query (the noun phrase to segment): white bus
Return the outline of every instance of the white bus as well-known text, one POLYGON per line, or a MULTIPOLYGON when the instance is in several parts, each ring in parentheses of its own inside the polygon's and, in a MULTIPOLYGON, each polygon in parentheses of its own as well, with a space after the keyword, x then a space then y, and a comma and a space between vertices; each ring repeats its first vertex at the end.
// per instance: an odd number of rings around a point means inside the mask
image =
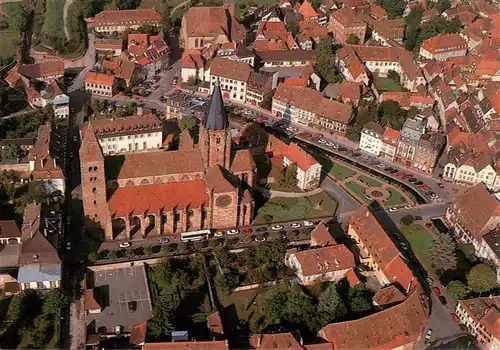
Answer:
POLYGON ((186 232, 181 233, 181 241, 184 242, 194 241, 198 241, 209 238, 211 231, 209 230, 202 230, 198 231, 186 232))

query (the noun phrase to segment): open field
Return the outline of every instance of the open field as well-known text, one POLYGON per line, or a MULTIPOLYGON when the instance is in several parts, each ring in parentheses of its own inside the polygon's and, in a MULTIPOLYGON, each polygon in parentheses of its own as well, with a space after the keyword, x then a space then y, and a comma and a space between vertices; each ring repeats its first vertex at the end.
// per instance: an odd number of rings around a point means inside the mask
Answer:
POLYGON ((372 200, 371 200, 365 196, 364 191, 365 191, 365 187, 362 186, 355 182, 348 182, 344 185, 348 188, 357 196, 359 200, 363 200, 366 204, 371 204, 372 200))
POLYGON ((390 79, 381 77, 374 75, 373 77, 373 81, 375 86, 379 91, 398 92, 403 91, 401 85, 397 84, 397 83, 390 79))
POLYGON ((0 40, 0 57, 6 58, 14 56, 18 47, 20 43, 20 34, 18 28, 17 22, 23 6, 23 2, 12 2, 8 3, 5 3, 1 5, 4 13, 8 16, 6 19, 9 26, 9 29, 1 31, 0 40))
POLYGON ((431 270, 431 265, 428 254, 428 249, 433 241, 432 237, 425 227, 421 225, 417 224, 413 224, 409 226, 401 226, 400 229, 401 232, 410 244, 413 251, 418 257, 421 262, 427 270, 431 270))
POLYGON ((407 203, 406 199, 401 195, 401 193, 396 190, 392 188, 388 188, 388 190, 391 196, 390 197, 388 200, 384 201, 384 205, 389 206, 399 205, 407 203))
POLYGON ((322 192, 308 197, 293 198, 277 197, 271 199, 259 209, 254 222, 256 224, 264 224, 274 222, 284 222, 296 220, 304 220, 334 216, 338 203, 325 193, 322 192))
POLYGON ((42 28, 43 32, 50 36, 65 37, 64 30, 64 26, 63 11, 65 0, 46 0, 46 7, 45 18, 44 23, 42 28))

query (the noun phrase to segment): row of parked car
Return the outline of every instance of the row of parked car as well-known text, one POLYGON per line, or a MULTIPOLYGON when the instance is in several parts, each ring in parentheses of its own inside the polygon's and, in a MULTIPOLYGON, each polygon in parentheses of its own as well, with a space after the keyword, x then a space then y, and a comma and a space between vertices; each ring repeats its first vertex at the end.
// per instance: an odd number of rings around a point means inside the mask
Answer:
MULTIPOLYGON (((225 231, 217 231, 214 233, 214 237, 222 237, 225 235, 235 235, 241 233, 247 235, 253 233, 254 229, 250 228, 245 228, 239 229, 232 229, 225 231)), ((256 228, 254 232, 263 233, 268 232, 269 229, 273 231, 280 231, 284 229, 284 226, 280 224, 274 224, 269 227, 262 227, 256 228)), ((312 221, 307 221, 307 220, 300 223, 299 222, 291 223, 290 226, 291 228, 296 229, 303 227, 312 227, 316 225, 316 223, 312 221)))

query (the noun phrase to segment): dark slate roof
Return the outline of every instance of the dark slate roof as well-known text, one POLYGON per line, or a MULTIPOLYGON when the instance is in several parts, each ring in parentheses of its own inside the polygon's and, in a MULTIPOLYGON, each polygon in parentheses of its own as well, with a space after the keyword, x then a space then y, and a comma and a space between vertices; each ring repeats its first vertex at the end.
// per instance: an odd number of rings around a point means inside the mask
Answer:
POLYGON ((228 120, 225 112, 224 107, 222 96, 219 84, 216 84, 214 87, 211 100, 209 112, 205 120, 204 126, 208 129, 213 130, 225 130, 228 124, 228 120))
POLYGON ((57 281, 61 280, 61 264, 55 263, 44 264, 40 263, 31 264, 20 266, 17 279, 19 283, 41 282, 48 281, 57 281))

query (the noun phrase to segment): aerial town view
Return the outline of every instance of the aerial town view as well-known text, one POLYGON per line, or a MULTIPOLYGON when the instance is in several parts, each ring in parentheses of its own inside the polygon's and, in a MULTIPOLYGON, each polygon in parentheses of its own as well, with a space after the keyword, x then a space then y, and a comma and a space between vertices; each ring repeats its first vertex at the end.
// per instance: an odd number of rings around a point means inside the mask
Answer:
POLYGON ((499 0, 0 0, 0 349, 208 349, 315 350, 414 349, 500 350, 500 4, 499 0))

